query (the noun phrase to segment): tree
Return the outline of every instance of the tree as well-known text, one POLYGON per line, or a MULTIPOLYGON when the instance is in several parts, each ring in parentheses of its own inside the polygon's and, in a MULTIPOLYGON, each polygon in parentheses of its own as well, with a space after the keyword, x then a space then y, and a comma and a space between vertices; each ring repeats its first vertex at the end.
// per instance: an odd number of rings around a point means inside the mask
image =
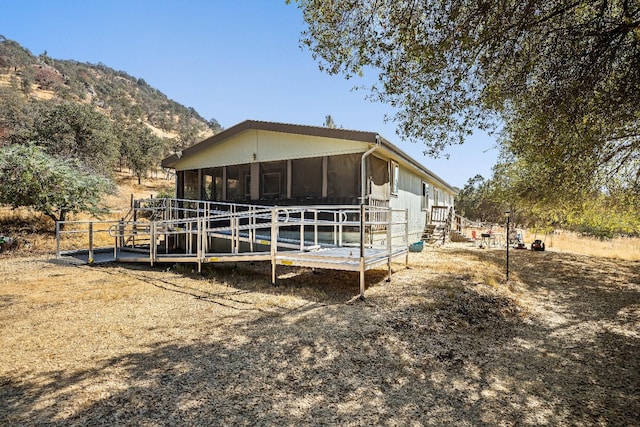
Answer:
POLYGON ((207 125, 214 133, 215 134, 222 132, 224 129, 220 124, 215 118, 211 118, 207 123, 207 125))
POLYGON ((152 133, 150 129, 142 123, 137 122, 128 126, 122 131, 120 149, 121 158, 129 165, 138 179, 138 184, 140 184, 143 177, 151 170, 158 166, 160 158, 164 153, 164 149, 162 140, 152 133))
POLYGON ((327 115, 325 118, 325 122, 323 123, 323 127, 334 129, 338 127, 337 126, 334 121, 331 115, 327 115))
POLYGON ((624 0, 571 0, 485 1, 467 0, 411 1, 382 0, 374 2, 360 1, 298 0, 308 27, 301 38, 325 71, 350 77, 372 71, 378 72, 378 82, 371 88, 370 99, 390 103, 396 109, 400 135, 408 139, 426 141, 428 154, 438 155, 447 144, 462 143, 475 128, 495 130, 502 126, 502 139, 507 149, 517 156, 529 156, 527 163, 532 164, 541 159, 553 165, 557 173, 576 186, 601 183, 615 175, 637 186, 640 180, 640 2, 624 0), (569 169, 562 167, 572 163, 579 166, 569 169), (586 169, 587 173, 573 174, 586 169))
POLYGON ((35 119, 40 116, 39 101, 33 99, 29 99, 20 92, 10 87, 0 87, 0 127, 5 128, 7 134, 6 138, 12 142, 21 142, 28 141, 33 135, 33 130, 35 119))
POLYGON ((176 142, 178 148, 176 149, 181 150, 190 146, 198 142, 199 136, 199 129, 190 121, 184 123, 181 122, 178 128, 178 136, 176 142))
POLYGON ((82 212, 97 214, 103 211, 99 206, 101 196, 113 189, 111 181, 103 177, 87 172, 80 162, 63 160, 50 155, 34 144, 13 144, 0 148, 0 203, 12 206, 13 208, 22 207, 31 208, 46 215, 54 221, 63 221, 67 219, 67 215, 82 212))
POLYGON ((458 192, 455 202, 456 210, 463 216, 469 219, 482 222, 493 220, 494 212, 493 206, 489 207, 490 201, 487 194, 488 183, 481 175, 477 175, 469 179, 463 189, 458 192))
POLYGON ((90 105, 71 102, 53 102, 42 104, 42 111, 35 122, 33 133, 27 140, 34 140, 51 154, 67 158, 76 158, 95 171, 108 174, 114 166, 119 152, 118 142, 114 134, 110 119, 90 105))

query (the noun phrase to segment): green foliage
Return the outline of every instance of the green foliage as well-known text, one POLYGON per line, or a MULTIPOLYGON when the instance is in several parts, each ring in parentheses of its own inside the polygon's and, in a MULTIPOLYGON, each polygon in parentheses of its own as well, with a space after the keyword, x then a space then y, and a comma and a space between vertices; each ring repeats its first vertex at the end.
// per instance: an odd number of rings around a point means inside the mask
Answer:
POLYGON ((61 157, 78 159, 92 169, 107 174, 112 170, 116 162, 119 150, 113 131, 111 121, 104 115, 89 105, 71 102, 46 102, 41 104, 42 108, 41 114, 36 118, 31 139, 47 149, 50 154, 54 154, 61 157))
POLYGON ((64 221, 68 214, 76 214, 80 212, 87 212, 97 214, 104 211, 99 207, 100 198, 107 192, 113 190, 113 185, 110 180, 85 171, 82 164, 77 161, 59 159, 44 152, 41 148, 31 144, 25 145, 13 144, 0 148, 0 203, 15 207, 24 207, 31 208, 46 215, 55 221, 64 221))
POLYGON ((152 133, 148 127, 141 123, 137 122, 127 126, 121 131, 120 138, 121 141, 120 150, 121 161, 125 163, 131 168, 138 178, 139 184, 145 175, 159 164, 157 160, 165 153, 163 141, 152 133))
POLYGON ((477 175, 470 179, 461 191, 457 194, 455 202, 456 211, 465 217, 474 221, 499 223, 503 221, 504 217, 503 213, 506 209, 501 202, 492 198, 491 187, 491 182, 486 180, 480 175, 477 175))
POLYGON ((211 118, 208 122, 208 126, 214 133, 215 134, 222 132, 224 129, 220 124, 215 118, 211 118))
POLYGON ((454 0, 421 2, 388 0, 372 2, 338 2, 326 0, 298 0, 308 26, 302 41, 319 61, 322 69, 332 74, 341 73, 348 78, 372 71, 378 73, 378 82, 371 90, 371 99, 388 103, 397 109, 396 119, 401 136, 426 143, 428 154, 437 155, 447 144, 462 143, 475 128, 494 129, 500 123, 503 144, 512 154, 525 160, 521 166, 538 168, 541 162, 550 170, 530 172, 537 177, 537 186, 546 193, 554 191, 554 183, 560 180, 575 187, 600 187, 615 179, 634 186, 640 183, 640 18, 640 3, 623 0, 579 0, 568 2, 563 0, 497 1, 454 0))
POLYGON ((631 189, 622 187, 612 191, 605 192, 601 189, 586 188, 574 189, 558 180, 555 192, 546 192, 538 186, 538 176, 550 173, 546 164, 523 166, 523 160, 506 156, 494 168, 494 176, 489 181, 479 176, 472 178, 458 194, 456 200, 456 210, 469 219, 490 222, 502 222, 503 211, 510 210, 514 225, 541 230, 549 230, 559 228, 578 232, 584 235, 601 238, 609 238, 621 235, 630 236, 640 236, 640 203, 637 192, 631 189))

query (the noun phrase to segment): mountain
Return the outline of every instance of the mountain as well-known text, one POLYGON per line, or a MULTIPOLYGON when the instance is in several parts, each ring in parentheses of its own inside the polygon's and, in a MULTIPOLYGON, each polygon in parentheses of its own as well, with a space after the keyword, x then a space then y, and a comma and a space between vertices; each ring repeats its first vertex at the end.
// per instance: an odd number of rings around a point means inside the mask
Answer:
MULTIPOLYGON (((167 146, 183 148, 222 130, 216 119, 206 120, 194 109, 183 105, 169 98, 159 90, 152 87, 141 78, 136 78, 123 71, 117 71, 101 63, 95 64, 50 58, 45 52, 37 57, 17 42, 0 35, 0 88, 13 94, 21 100, 56 100, 86 104, 90 105, 113 120, 137 121, 143 123, 153 131, 157 136, 175 140, 167 146)), ((0 139, 8 131, 0 119, 0 139)))

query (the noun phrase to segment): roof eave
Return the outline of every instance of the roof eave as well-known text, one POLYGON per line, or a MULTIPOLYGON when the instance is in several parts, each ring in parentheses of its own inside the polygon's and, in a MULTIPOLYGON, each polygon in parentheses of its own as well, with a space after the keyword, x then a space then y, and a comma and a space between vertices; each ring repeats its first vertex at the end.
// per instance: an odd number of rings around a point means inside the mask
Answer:
POLYGON ((422 172, 438 182, 440 184, 448 189, 451 193, 457 194, 459 190, 452 186, 443 179, 430 170, 413 158, 406 153, 398 147, 387 140, 383 137, 380 136, 380 140, 383 147, 389 151, 393 152, 402 158, 422 172))

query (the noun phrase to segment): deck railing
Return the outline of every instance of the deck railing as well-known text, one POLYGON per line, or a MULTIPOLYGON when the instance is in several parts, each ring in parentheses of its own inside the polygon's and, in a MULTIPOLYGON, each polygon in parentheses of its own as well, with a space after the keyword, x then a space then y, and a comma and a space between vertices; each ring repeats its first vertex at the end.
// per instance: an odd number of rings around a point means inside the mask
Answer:
POLYGON ((351 247, 360 256, 362 292, 367 249, 376 249, 378 256, 382 251, 390 259, 393 254, 408 249, 408 211, 386 207, 342 205, 338 206, 289 206, 277 207, 175 199, 146 199, 133 201, 131 214, 118 221, 68 221, 56 224, 57 258, 63 254, 63 245, 79 244, 84 248, 89 247, 89 262, 93 261, 96 248, 113 252, 113 259, 118 260, 125 253, 139 253, 135 260, 144 260, 152 264, 159 262, 195 262, 199 271, 203 262, 237 259, 232 257, 243 255, 246 260, 271 260, 274 267, 279 253, 306 252, 327 248, 351 247), (68 235, 83 236, 79 239, 68 239, 68 235))

